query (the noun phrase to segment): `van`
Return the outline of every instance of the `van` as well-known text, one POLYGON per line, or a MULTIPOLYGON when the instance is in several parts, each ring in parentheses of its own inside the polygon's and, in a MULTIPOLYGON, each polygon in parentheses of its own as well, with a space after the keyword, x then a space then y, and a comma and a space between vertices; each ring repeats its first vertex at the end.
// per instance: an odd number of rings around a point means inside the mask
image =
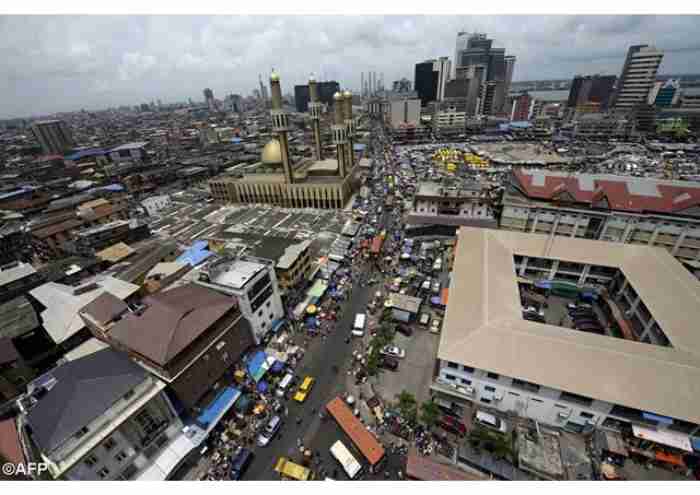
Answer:
POLYGON ((280 416, 276 415, 271 418, 262 431, 258 437, 257 444, 258 446, 263 447, 269 444, 269 442, 273 439, 275 435, 279 430, 281 426, 282 421, 280 416))
POLYGON ((352 331, 351 330, 351 335, 358 337, 364 336, 364 332, 366 316, 362 313, 358 313, 355 318, 352 331))
POLYGON ((254 455, 249 449, 242 448, 240 452, 234 457, 231 464, 230 477, 231 480, 240 480, 242 476, 245 472, 249 466, 253 459, 254 455))
POLYGON ((286 393, 290 385, 294 378, 294 374, 288 373, 282 379, 278 385, 276 392, 277 397, 283 397, 286 393))

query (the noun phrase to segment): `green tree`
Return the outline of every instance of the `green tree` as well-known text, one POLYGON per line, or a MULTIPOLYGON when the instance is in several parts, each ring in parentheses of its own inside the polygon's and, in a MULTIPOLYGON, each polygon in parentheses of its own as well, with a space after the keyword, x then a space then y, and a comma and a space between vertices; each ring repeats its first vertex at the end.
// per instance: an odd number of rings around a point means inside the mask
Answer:
POLYGON ((404 419, 411 423, 415 423, 417 416, 417 402, 414 395, 404 389, 398 396, 398 402, 397 406, 401 414, 404 419))
POLYGON ((429 428, 435 425, 440 414, 439 407, 433 401, 429 400, 423 402, 420 407, 421 413, 421 421, 429 428))

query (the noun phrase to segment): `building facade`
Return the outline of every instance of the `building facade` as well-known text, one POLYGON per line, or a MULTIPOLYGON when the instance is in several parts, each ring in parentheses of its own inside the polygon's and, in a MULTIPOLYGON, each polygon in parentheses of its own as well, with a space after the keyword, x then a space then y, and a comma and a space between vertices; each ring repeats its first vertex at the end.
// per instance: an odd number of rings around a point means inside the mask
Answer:
POLYGON ((663 58, 663 52, 649 45, 636 45, 630 47, 619 78, 613 99, 613 104, 616 111, 629 111, 637 105, 646 102, 650 91, 655 83, 657 72, 663 58))
POLYGON ((434 70, 435 60, 428 60, 415 65, 414 88, 419 97, 421 106, 425 106, 432 101, 436 101, 438 92, 438 86, 439 74, 434 70))
POLYGON ((51 120, 49 121, 40 121, 32 123, 31 130, 34 136, 39 143, 44 154, 49 155, 62 155, 75 146, 71 130, 65 122, 60 120, 51 120))
POLYGON ((452 225, 475 225, 494 228, 497 224, 492 202, 488 192, 482 184, 476 183, 462 183, 457 186, 449 187, 433 182, 421 182, 414 198, 414 203, 408 217, 408 223, 426 223, 452 225))
POLYGON ((567 104, 568 108, 573 108, 590 103, 597 103, 602 111, 607 110, 610 99, 613 93, 614 87, 616 80, 616 76, 606 76, 596 75, 582 76, 576 75, 572 81, 567 104))

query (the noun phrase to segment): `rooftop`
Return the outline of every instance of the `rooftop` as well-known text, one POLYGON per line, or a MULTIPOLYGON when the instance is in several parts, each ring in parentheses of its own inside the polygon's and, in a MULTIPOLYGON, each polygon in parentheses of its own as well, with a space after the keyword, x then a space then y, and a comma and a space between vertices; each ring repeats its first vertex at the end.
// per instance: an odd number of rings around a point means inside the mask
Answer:
POLYGON ((0 286, 2 286, 21 279, 36 273, 36 271, 33 266, 27 263, 21 263, 21 262, 15 265, 10 264, 5 268, 0 267, 0 286))
POLYGON ((447 307, 437 358, 460 363, 554 388, 700 424, 700 335, 688 321, 700 321, 700 283, 664 249, 634 245, 487 229, 461 228, 450 288, 451 300, 447 307), (620 268, 672 344, 669 348, 566 329, 523 319, 514 261, 515 254, 519 255, 620 268))
POLYGON ((147 145, 149 143, 145 142, 130 142, 132 143, 127 143, 116 147, 109 150, 110 154, 112 152, 126 150, 138 149, 143 147, 147 145))
POLYGON ((260 272, 266 268, 264 264, 258 262, 239 259, 237 259, 232 262, 224 264, 224 263, 217 265, 211 280, 214 283, 238 289, 242 289, 248 281, 254 277, 260 272))

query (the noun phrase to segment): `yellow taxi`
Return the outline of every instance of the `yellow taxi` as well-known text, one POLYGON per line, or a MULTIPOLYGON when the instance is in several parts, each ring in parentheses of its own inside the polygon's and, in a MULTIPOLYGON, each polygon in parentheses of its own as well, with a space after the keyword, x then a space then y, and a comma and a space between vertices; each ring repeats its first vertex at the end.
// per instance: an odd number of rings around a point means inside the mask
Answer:
POLYGON ((302 383, 294 396, 294 400, 301 403, 305 401, 313 386, 315 380, 312 376, 308 376, 304 378, 302 383))

